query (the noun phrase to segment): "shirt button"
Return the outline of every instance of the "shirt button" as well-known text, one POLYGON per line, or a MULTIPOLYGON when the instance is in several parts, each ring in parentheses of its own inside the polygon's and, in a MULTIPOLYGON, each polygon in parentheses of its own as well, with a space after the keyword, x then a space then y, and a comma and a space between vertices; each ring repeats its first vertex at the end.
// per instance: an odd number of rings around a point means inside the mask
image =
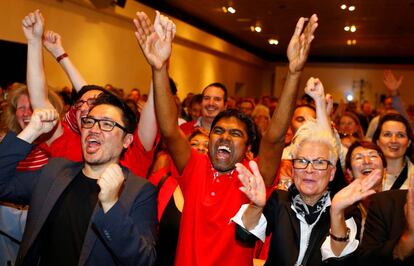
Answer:
POLYGON ((215 192, 211 192, 211 196, 215 196, 217 194, 215 192))

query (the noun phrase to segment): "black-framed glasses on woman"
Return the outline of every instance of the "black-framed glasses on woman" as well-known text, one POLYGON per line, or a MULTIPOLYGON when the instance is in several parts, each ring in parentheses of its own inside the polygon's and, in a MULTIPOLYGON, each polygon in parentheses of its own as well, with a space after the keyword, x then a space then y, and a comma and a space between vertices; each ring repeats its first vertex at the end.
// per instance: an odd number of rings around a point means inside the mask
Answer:
POLYGON ((293 168, 298 169, 305 169, 308 167, 309 163, 311 164, 313 169, 316 170, 326 170, 330 164, 331 166, 332 164, 329 160, 317 159, 313 160, 309 160, 302 158, 300 159, 293 159, 293 168))
POLYGON ((75 108, 79 109, 82 105, 83 107, 84 102, 85 103, 89 106, 87 107, 91 107, 95 102, 96 98, 90 98, 86 100, 78 100, 75 104, 75 108))
POLYGON ((113 130, 115 126, 118 127, 124 131, 127 132, 127 129, 116 122, 108 119, 97 119, 93 117, 89 116, 88 116, 81 119, 82 124, 82 128, 88 129, 92 128, 97 122, 100 129, 101 130, 107 132, 109 132, 113 130))

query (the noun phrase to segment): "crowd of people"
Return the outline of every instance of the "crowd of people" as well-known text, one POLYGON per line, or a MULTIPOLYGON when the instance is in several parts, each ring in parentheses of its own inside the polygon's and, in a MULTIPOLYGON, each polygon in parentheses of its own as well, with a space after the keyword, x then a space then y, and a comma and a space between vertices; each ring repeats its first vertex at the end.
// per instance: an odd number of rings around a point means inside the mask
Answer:
POLYGON ((21 25, 28 44, 27 69, 27 84, 14 84, 1 92, 7 95, 1 105, 0 184, 0 265, 207 265, 322 265, 414 265, 414 163, 412 121, 399 95, 403 79, 388 70, 384 72, 384 82, 389 95, 383 99, 383 105, 374 112, 371 102, 334 104, 334 98, 325 91, 322 81, 312 77, 307 81, 303 97, 298 99, 300 78, 306 63, 318 25, 318 16, 298 19, 287 50, 288 70, 280 99, 265 96, 260 99, 231 97, 224 84, 217 82, 209 84, 198 94, 191 93, 181 102, 177 96, 177 89, 167 70, 176 30, 173 21, 157 12, 153 23, 144 12, 137 12, 134 21, 136 39, 152 73, 152 81, 148 95, 141 95, 140 89, 134 88, 125 96, 123 91, 110 85, 100 86, 88 84, 65 52, 60 34, 45 29, 45 19, 38 9, 24 17, 21 25), (72 82, 73 90, 65 88, 58 94, 48 87, 43 64, 44 48, 54 57, 72 82))

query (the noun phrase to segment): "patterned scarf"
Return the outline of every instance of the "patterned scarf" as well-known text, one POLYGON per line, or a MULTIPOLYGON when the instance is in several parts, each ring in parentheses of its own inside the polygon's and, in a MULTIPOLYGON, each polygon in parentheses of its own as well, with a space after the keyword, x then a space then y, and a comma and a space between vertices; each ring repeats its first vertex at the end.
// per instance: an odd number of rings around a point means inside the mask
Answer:
POLYGON ((313 224, 316 221, 320 214, 324 209, 325 204, 329 197, 329 192, 325 191, 322 196, 314 206, 310 206, 305 203, 302 198, 298 190, 294 184, 292 184, 289 189, 288 191, 289 193, 289 197, 293 207, 299 215, 301 215, 306 221, 309 225, 313 224))

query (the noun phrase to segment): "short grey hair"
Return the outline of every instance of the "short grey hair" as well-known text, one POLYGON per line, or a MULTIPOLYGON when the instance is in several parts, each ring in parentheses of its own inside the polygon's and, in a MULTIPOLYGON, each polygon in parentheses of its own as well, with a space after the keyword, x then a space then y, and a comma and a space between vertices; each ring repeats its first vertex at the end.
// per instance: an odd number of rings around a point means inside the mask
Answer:
POLYGON ((338 159, 339 153, 339 149, 338 144, 334 136, 332 131, 329 131, 325 129, 318 124, 317 120, 313 119, 309 119, 298 129, 295 135, 292 140, 291 149, 291 154, 292 158, 296 158, 298 152, 302 145, 306 142, 312 142, 324 144, 328 146, 329 152, 329 156, 328 160, 335 166, 338 159))

